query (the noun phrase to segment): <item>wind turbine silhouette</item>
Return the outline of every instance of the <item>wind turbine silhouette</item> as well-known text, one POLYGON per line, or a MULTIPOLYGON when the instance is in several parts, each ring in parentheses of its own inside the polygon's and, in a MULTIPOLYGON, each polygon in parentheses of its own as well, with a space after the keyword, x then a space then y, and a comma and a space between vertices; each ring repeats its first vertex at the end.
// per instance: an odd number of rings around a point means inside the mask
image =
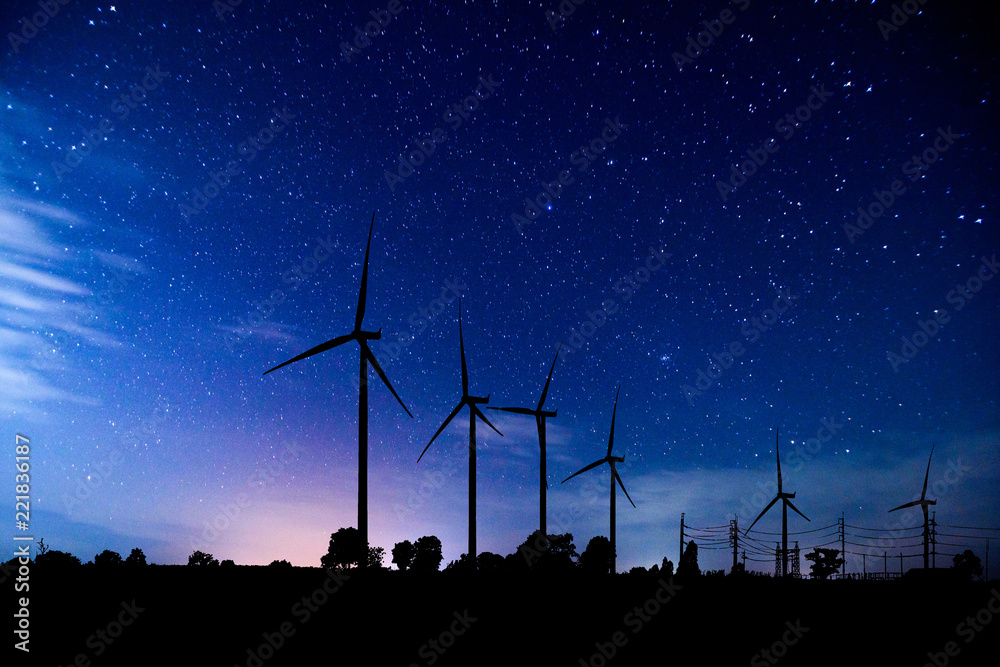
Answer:
POLYGON ((624 462, 624 457, 616 457, 611 455, 613 445, 616 410, 620 388, 620 384, 616 395, 610 432, 608 448, 606 457, 591 463, 565 479, 562 483, 564 483, 573 477, 607 462, 611 468, 610 497, 610 540, 612 552, 611 559, 611 573, 616 574, 616 492, 615 481, 619 485, 634 508, 636 507, 634 503, 629 496, 616 469, 616 463, 624 462))
POLYGON ((928 482, 930 464, 935 444, 932 447, 928 461, 923 488, 920 499, 904 504, 889 511, 890 513, 897 510, 919 505, 921 506, 924 518, 924 530, 923 534, 924 542, 924 568, 928 570, 929 564, 929 537, 930 533, 929 529, 928 510, 928 505, 936 505, 936 500, 929 500, 925 498, 928 482))
POLYGON ((440 426, 423 451, 418 459, 418 463, 437 437, 459 412, 463 406, 469 406, 469 524, 468 553, 470 560, 470 567, 475 571, 477 554, 476 547, 476 416, 480 418, 498 434, 503 436, 476 405, 488 403, 489 395, 484 398, 469 395, 468 382, 468 377, 461 320, 461 298, 459 304, 459 323, 462 389, 462 397, 456 407, 440 426))
POLYGON ((413 417, 394 389, 369 347, 367 341, 381 339, 381 328, 376 332, 362 330, 362 324, 365 312, 370 247, 375 215, 373 211, 365 256, 354 329, 351 333, 335 338, 312 348, 303 353, 264 372, 264 375, 288 365, 336 347, 354 339, 360 346, 359 418, 358 435, 359 446, 358 501, 358 526, 362 547, 365 551, 360 558, 359 567, 365 568, 368 544, 367 494, 368 432, 368 394, 367 369, 369 362, 409 416, 413 417))
POLYGON ((778 484, 778 492, 774 499, 770 502, 746 530, 744 534, 746 535, 756 522, 780 499, 783 503, 782 508, 782 577, 787 576, 788 556, 787 535, 787 508, 791 507, 794 511, 811 523, 811 520, 803 514, 791 503, 790 499, 795 497, 795 493, 785 493, 782 489, 782 477, 780 465, 780 452, 779 447, 780 427, 776 432, 776 449, 778 484))
POLYGON ((557 417, 557 411, 543 411, 542 408, 546 398, 555 364, 561 347, 561 343, 552 364, 539 401, 535 409, 515 407, 492 407, 488 409, 535 416, 538 433, 540 449, 540 529, 543 536, 547 535, 546 508, 547 475, 546 470, 546 417, 557 417))

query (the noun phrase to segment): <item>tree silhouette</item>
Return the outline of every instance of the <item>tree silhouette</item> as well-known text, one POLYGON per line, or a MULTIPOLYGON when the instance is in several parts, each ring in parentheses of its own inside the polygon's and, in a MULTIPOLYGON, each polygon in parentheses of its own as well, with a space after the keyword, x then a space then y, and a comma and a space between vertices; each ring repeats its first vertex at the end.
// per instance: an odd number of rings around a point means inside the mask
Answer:
POLYGON ((392 561, 400 571, 405 571, 410 567, 413 560, 415 551, 414 546, 410 541, 406 540, 395 544, 392 550, 392 561))
POLYGON ((40 553, 36 556, 35 563, 36 565, 58 569, 81 566, 82 564, 79 558, 69 553, 50 549, 46 549, 45 553, 40 553))
POLYGON ((575 568, 578 557, 571 533, 543 535, 540 530, 535 530, 506 560, 510 570, 517 571, 522 570, 527 567, 536 572, 569 572, 575 568))
POLYGON ((129 566, 147 566, 146 558, 142 550, 138 548, 133 548, 129 556, 124 560, 125 564, 129 566))
POLYGON ((580 564, 584 572, 595 575, 610 574, 612 560, 610 540, 603 536, 596 536, 589 541, 583 553, 580 557, 580 564))
POLYGON ((117 567, 122 565, 123 561, 119 553, 109 550, 105 550, 94 557, 94 565, 98 567, 117 567))
POLYGON ((967 549, 963 553, 954 555, 952 569, 961 574, 963 579, 970 580, 974 577, 981 577, 983 574, 983 569, 981 559, 975 555, 973 551, 967 549))
POLYGON ((268 566, 269 568, 282 569, 291 569, 292 565, 286 560, 273 560, 268 566))
POLYGON ((369 547, 367 553, 368 556, 366 565, 370 569, 384 569, 384 563, 385 551, 383 547, 369 547))
POLYGON ((418 539, 414 545, 414 555, 411 566, 411 570, 415 572, 437 572, 443 559, 441 541, 435 536, 425 536, 418 539))
POLYGON ((696 578, 702 575, 698 563, 698 549, 697 545, 694 541, 690 541, 687 545, 678 565, 677 572, 678 578, 696 578))
POLYGON ((352 526, 339 529, 331 535, 327 553, 321 559, 321 565, 325 568, 344 570, 357 565, 362 554, 360 533, 352 526))
POLYGON ((815 547, 813 552, 805 555, 805 559, 812 561, 811 572, 811 577, 824 580, 836 572, 845 562, 843 558, 838 558, 840 550, 815 547))
POLYGON ((226 559, 222 561, 221 560, 220 567, 227 568, 235 567, 235 564, 233 560, 229 559, 226 559))
POLYGON ((668 577, 673 576, 674 572, 674 563, 664 556, 660 568, 660 575, 668 577))
POLYGON ((188 565, 191 566, 219 566, 219 561, 211 554, 196 550, 189 556, 188 565))

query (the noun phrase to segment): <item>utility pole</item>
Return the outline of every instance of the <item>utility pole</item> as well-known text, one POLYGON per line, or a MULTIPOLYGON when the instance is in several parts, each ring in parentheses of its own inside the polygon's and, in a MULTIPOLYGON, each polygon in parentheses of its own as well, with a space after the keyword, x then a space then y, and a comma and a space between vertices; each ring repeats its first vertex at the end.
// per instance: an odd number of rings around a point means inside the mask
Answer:
POLYGON ((842 516, 839 520, 839 527, 841 546, 841 553, 843 562, 842 565, 842 575, 846 575, 846 561, 845 538, 845 523, 844 514, 842 511, 842 516))
POLYGON ((936 511, 932 511, 931 522, 931 535, 932 563, 932 567, 936 568, 936 511))
POLYGON ((731 523, 731 528, 732 558, 733 558, 732 565, 733 570, 735 570, 737 563, 738 537, 738 516, 734 514, 734 519, 731 523))
POLYGON ((684 548, 684 528, 685 526, 684 521, 685 513, 682 512, 681 516, 680 525, 680 547, 678 561, 678 568, 680 565, 680 563, 683 556, 684 548))

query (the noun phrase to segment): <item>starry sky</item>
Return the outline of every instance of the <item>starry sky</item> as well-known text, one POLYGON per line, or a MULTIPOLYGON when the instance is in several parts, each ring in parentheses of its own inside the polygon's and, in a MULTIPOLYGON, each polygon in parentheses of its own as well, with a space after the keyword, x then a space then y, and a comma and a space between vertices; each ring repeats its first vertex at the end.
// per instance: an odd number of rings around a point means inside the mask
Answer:
MULTIPOLYGON (((456 417, 417 465, 418 456, 461 396, 457 299, 460 295, 471 391, 497 405, 535 406, 559 345, 548 401, 549 529, 573 533, 578 551, 609 529, 607 468, 560 481, 605 454, 615 392, 620 384, 614 452, 635 509, 618 496, 618 568, 677 560, 680 514, 690 526, 748 525, 774 494, 776 428, 786 486, 811 523, 790 515, 791 531, 846 523, 873 528, 920 525, 920 511, 886 512, 917 497, 932 445, 931 488, 939 523, 1000 528, 998 383, 997 176, 997 10, 936 1, 894 19, 892 3, 722 1, 681 7, 660 3, 544 2, 174 2, 113 5, 73 0, 49 18, 28 1, 4 3, 0 111, 0 402, 9 475, 18 432, 31 441, 31 534, 86 561, 100 550, 141 548, 152 563, 183 563, 195 548, 246 564, 318 565, 332 531, 356 524, 358 350, 352 343, 261 377, 264 370, 352 329, 368 231, 374 213, 365 328, 383 332, 371 348, 414 418, 409 417, 370 370, 369 521, 373 547, 437 534, 447 563, 467 548, 468 412, 456 417)), ((478 550, 510 554, 538 524, 538 446, 533 418, 487 412, 504 437, 478 425, 478 550)), ((701 568, 729 567, 731 553, 704 549, 701 568)), ((772 510, 754 530, 780 532, 780 512, 772 510)))

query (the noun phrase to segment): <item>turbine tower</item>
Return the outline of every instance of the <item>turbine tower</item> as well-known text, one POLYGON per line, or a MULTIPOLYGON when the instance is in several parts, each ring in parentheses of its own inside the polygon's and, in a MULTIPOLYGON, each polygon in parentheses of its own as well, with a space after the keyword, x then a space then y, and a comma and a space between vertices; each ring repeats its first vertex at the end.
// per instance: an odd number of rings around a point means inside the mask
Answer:
POLYGON ((503 436, 476 405, 488 403, 489 395, 484 398, 469 395, 467 370, 461 321, 461 300, 459 300, 459 323, 462 389, 462 397, 458 404, 438 429, 418 458, 418 463, 434 441, 464 406, 469 406, 469 525, 468 552, 470 559, 470 567, 475 571, 477 554, 476 545, 476 416, 481 419, 498 434, 503 436))
POLYGON ((367 563, 368 533, 367 475, 368 453, 368 393, 367 370, 369 362, 384 383, 409 416, 413 417, 396 392, 368 346, 368 340, 377 340, 381 338, 381 327, 377 332, 365 331, 362 327, 365 310, 370 247, 375 215, 373 212, 361 279, 355 325, 351 333, 332 339, 313 348, 264 372, 264 375, 288 365, 336 347, 352 340, 356 341, 360 348, 360 369, 358 439, 359 448, 358 461, 358 527, 363 551, 358 567, 365 568, 367 563))
POLYGON ((791 503, 790 499, 795 497, 795 493, 787 493, 783 492, 782 481, 782 477, 780 465, 780 453, 778 439, 779 439, 780 429, 776 431, 776 449, 778 484, 778 492, 776 496, 764 509, 745 532, 745 536, 756 522, 780 499, 783 503, 782 508, 782 577, 787 576, 788 566, 788 553, 787 508, 791 507, 794 511, 811 523, 811 520, 803 514, 791 503))
POLYGON ((890 513, 897 510, 919 505, 921 506, 924 518, 924 529, 923 533, 924 543, 924 569, 928 569, 929 565, 929 534, 930 536, 928 513, 928 505, 936 505, 936 500, 929 500, 925 498, 927 489, 931 459, 933 455, 934 445, 932 447, 928 461, 923 488, 920 499, 902 505, 891 510, 890 513))
POLYGON ((557 411, 546 411, 542 409, 546 398, 555 364, 561 347, 561 343, 552 364, 539 401, 535 409, 516 407, 491 407, 487 409, 534 416, 536 420, 540 450, 540 529, 543 536, 547 536, 546 507, 547 474, 546 469, 546 417, 557 417, 557 411))
POLYGON ((624 457, 616 457, 611 455, 613 445, 615 416, 620 388, 620 384, 616 395, 610 432, 608 448, 606 457, 591 463, 561 482, 564 483, 573 477, 605 463, 609 464, 611 469, 610 494, 610 540, 612 553, 611 558, 611 573, 616 574, 616 489, 615 485, 616 481, 634 508, 636 507, 628 494, 616 469, 616 463, 624 463, 624 457))

